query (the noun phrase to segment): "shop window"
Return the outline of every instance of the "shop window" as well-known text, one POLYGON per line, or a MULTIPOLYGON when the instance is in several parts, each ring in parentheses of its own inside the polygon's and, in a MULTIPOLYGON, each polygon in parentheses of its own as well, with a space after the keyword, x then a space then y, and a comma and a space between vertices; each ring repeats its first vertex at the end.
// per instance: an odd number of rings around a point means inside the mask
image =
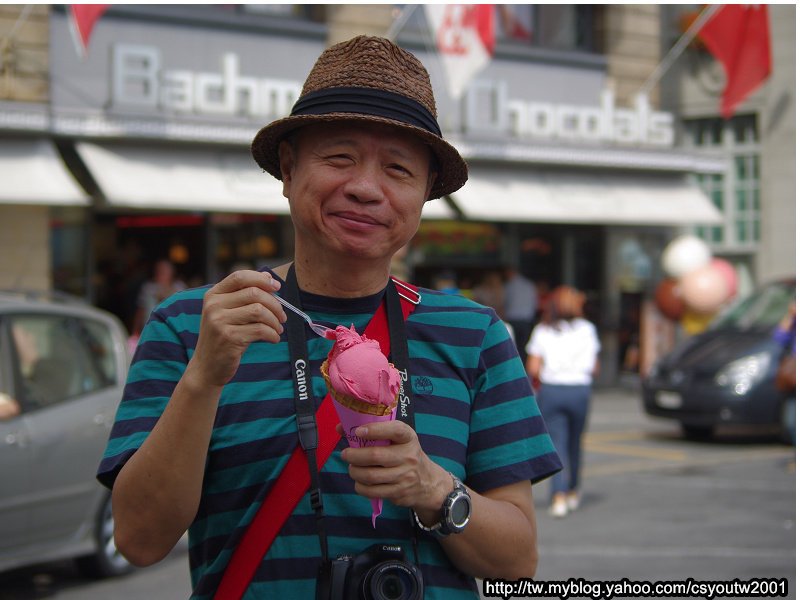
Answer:
POLYGON ((724 222, 719 226, 698 226, 694 231, 709 244, 714 252, 724 253, 753 253, 760 238, 760 167, 757 120, 755 115, 740 115, 728 120, 717 118, 695 119, 685 122, 686 139, 697 149, 709 148, 717 155, 722 154, 726 160, 727 167, 722 174, 698 174, 697 179, 700 186, 722 214, 724 222))
POLYGON ((211 219, 216 274, 211 275, 213 279, 221 279, 234 270, 247 269, 256 269, 273 265, 286 259, 281 254, 284 249, 281 239, 281 227, 277 217, 269 215, 214 214, 211 219))

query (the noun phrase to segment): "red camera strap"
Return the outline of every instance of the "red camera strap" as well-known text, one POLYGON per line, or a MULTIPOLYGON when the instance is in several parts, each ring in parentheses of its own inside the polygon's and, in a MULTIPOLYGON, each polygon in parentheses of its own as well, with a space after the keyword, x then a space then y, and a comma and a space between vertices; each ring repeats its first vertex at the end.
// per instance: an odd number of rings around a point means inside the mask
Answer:
MULTIPOLYGON (((214 600, 239 600, 247 589, 261 561, 286 521, 310 486, 310 476, 305 453, 298 443, 284 468, 242 537, 229 562, 214 596, 214 600)), ((315 453, 320 470, 341 439, 335 429, 338 419, 331 395, 327 394, 316 413, 319 441, 315 453)), ((389 356, 390 342, 389 329, 385 302, 381 302, 380 306, 364 331, 364 335, 378 341, 384 354, 389 356)), ((400 291, 402 315, 405 320, 419 302, 419 295, 416 287, 392 278, 397 286, 411 292, 416 297, 416 301, 409 298, 404 291, 400 291)))

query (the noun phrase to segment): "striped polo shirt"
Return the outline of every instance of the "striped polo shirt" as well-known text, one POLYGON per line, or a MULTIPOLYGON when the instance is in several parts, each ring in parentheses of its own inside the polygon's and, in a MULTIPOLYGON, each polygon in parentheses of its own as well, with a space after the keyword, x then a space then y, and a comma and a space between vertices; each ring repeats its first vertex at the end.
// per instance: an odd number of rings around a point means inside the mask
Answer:
MULTIPOLYGON (((420 288, 421 301, 406 322, 416 432, 426 455, 479 493, 523 480, 537 481, 559 470, 560 464, 536 404, 527 375, 506 328, 492 310, 460 296, 420 288)), ((189 532, 189 557, 194 599, 211 599, 233 551, 297 444, 292 375, 286 332, 279 343, 253 343, 246 349, 236 374, 223 389, 210 442, 200 507, 189 532)), ((162 413, 195 348, 198 336, 203 297, 208 287, 180 291, 157 307, 144 329, 131 366, 126 387, 97 476, 109 488, 121 468, 142 443, 162 413)), ((320 471, 330 556, 356 554, 377 542, 401 545, 410 561, 414 560, 413 530, 408 510, 386 502, 373 530, 370 500, 356 494, 340 452, 347 444, 343 439, 320 471)), ((279 533, 261 563, 244 598, 313 598, 321 553, 314 516, 307 492, 279 533)), ((433 537, 417 531, 417 549, 427 600, 478 598, 474 579, 456 570, 433 537)), ((353 324, 362 333, 382 299, 383 293, 356 299, 337 299, 301 292, 302 306, 314 319, 331 327, 353 324)), ((327 389, 319 370, 333 343, 307 332, 307 344, 313 389, 319 405, 327 389)))

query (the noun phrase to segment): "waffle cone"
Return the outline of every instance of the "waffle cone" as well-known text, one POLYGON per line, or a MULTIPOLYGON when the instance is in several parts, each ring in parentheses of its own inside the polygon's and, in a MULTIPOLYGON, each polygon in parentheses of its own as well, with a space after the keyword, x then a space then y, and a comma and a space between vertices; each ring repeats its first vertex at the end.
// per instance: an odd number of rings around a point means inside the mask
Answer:
POLYGON ((392 405, 385 405, 378 403, 373 404, 341 393, 334 389, 329 378, 328 367, 328 360, 326 359, 321 366, 321 372, 325 381, 332 398, 340 404, 358 413, 379 416, 387 416, 392 415, 397 405, 398 398, 396 395, 392 405))

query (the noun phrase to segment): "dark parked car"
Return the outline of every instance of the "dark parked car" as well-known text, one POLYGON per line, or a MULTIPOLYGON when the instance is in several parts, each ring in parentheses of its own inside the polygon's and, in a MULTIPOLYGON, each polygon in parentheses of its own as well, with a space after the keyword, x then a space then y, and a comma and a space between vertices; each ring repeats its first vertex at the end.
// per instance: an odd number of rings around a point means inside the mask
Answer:
POLYGON ((769 284, 731 306, 702 333, 688 338, 656 363, 643 382, 643 401, 645 411, 650 415, 679 421, 687 437, 699 439, 710 438, 716 426, 725 424, 748 425, 788 425, 783 422, 787 401, 795 402, 775 387, 775 377, 783 349, 773 338, 773 332, 795 297, 795 280, 786 280, 769 284))
POLYGON ((0 292, 0 415, 0 525, 0 571, 58 559, 75 558, 84 571, 97 576, 122 575, 133 568, 117 551, 113 539, 113 523, 110 495, 94 478, 121 395, 128 367, 126 334, 120 322, 111 315, 79 301, 0 292))

